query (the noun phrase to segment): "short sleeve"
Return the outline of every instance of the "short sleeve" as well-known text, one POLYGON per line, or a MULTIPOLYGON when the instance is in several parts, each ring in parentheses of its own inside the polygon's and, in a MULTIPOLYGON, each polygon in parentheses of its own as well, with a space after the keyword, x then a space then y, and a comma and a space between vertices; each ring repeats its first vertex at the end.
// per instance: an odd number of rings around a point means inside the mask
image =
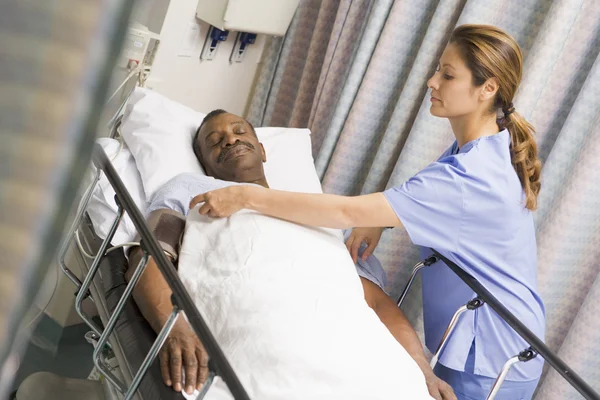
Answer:
POLYGON ((171 181, 164 185, 155 192, 151 199, 147 210, 147 214, 160 209, 169 209, 180 213, 185 216, 187 213, 189 208, 190 194, 186 191, 184 186, 178 185, 176 181, 171 180, 171 181), (184 204, 187 199, 188 204, 184 204))
POLYGON ((453 164, 442 162, 435 162, 427 167, 400 186, 389 189, 383 193, 408 233, 413 243, 420 246, 431 247, 437 250, 455 251, 457 246, 460 223, 463 212, 463 196, 461 184, 461 171, 453 164))
MULTIPOLYGON (((358 261, 355 266, 358 275, 370 281, 385 291, 384 287, 387 283, 387 280, 385 272, 380 262, 374 255, 370 255, 364 262, 361 257, 363 253, 366 250, 367 246, 364 242, 359 249, 359 256, 358 261)), ((344 240, 346 241, 352 232, 351 228, 344 233, 344 240)))
POLYGON ((189 205, 194 196, 214 190, 234 185, 239 185, 239 183, 229 182, 194 173, 182 173, 171 179, 156 191, 152 197, 148 205, 147 214, 149 214, 153 211, 161 209, 169 209, 180 213, 186 217, 189 210, 189 205))
POLYGON ((379 287, 385 292, 385 286, 387 282, 386 276, 382 266, 379 261, 374 255, 370 255, 365 262, 360 258, 355 266, 358 275, 370 281, 379 287))
POLYGON ((177 212, 187 217, 189 210, 189 204, 193 197, 204 192, 225 186, 213 178, 202 175, 191 173, 182 173, 171 179, 157 190, 151 199, 147 210, 148 214, 155 210, 164 209, 169 209, 177 212))

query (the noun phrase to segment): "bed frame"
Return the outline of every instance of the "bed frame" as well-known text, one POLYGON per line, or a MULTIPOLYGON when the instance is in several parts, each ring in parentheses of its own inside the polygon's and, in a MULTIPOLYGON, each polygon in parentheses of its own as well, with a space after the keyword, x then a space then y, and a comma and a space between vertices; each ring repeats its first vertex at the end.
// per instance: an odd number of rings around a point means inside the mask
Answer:
POLYGON ((162 250, 101 146, 97 144, 92 156, 96 171, 93 183, 85 194, 73 224, 59 253, 59 264, 62 270, 77 287, 75 306, 78 313, 87 325, 92 329, 94 338, 97 342, 93 355, 94 364, 110 384, 128 400, 133 398, 138 391, 138 399, 155 399, 182 398, 182 395, 163 385, 158 363, 156 359, 159 351, 181 312, 185 313, 191 327, 203 344, 209 356, 209 376, 198 398, 202 400, 216 375, 221 377, 236 400, 250 400, 248 395, 182 283, 175 269, 162 250), (129 301, 134 287, 145 269, 147 260, 151 255, 173 293, 171 300, 173 308, 169 318, 158 335, 154 334, 133 302, 129 301), (118 213, 105 239, 101 240, 93 233, 93 229, 84 212, 102 172, 116 192, 115 200, 118 207, 118 213), (143 258, 135 269, 129 283, 125 282, 126 261, 122 251, 106 252, 125 211, 129 216, 141 237, 140 246, 144 252, 143 258), (76 231, 84 227, 86 245, 97 254, 89 266, 87 262, 81 263, 84 279, 80 280, 66 265, 65 258, 76 231), (86 298, 91 298, 96 306, 104 328, 100 326, 84 311, 82 304, 86 298), (116 374, 105 362, 104 353, 107 346, 113 351, 120 367, 120 374, 116 374))
MULTIPOLYGON (((247 400, 249 397, 180 280, 175 269, 166 257, 101 146, 96 144, 93 154, 93 163, 96 169, 93 183, 83 196, 79 210, 59 252, 59 264, 62 270, 77 288, 75 305, 77 312, 93 331, 93 339, 98 342, 93 353, 94 364, 110 384, 128 400, 134 398, 141 400, 168 399, 183 399, 182 395, 163 384, 159 365, 156 356, 180 313, 185 312, 191 326, 203 344, 209 356, 209 377, 198 399, 202 399, 208 390, 215 376, 221 376, 236 400, 247 400), (134 286, 143 272, 149 255, 153 257, 173 293, 172 300, 173 310, 169 319, 157 336, 150 327, 133 301, 129 301, 134 286), (118 207, 118 215, 104 241, 97 236, 85 211, 101 173, 105 174, 116 194, 115 201, 118 207), (106 253, 118 225, 124 213, 129 215, 141 238, 141 245, 144 255, 128 284, 124 277, 127 267, 127 261, 121 249, 106 253), (83 282, 67 267, 65 259, 77 230, 82 234, 84 245, 97 256, 89 263, 77 247, 75 255, 84 275, 83 282), (87 297, 93 300, 104 328, 95 323, 83 310, 82 303, 87 297), (119 363, 119 375, 105 364, 104 353, 109 347, 119 363)), ((400 306, 420 270, 441 260, 476 293, 476 297, 458 309, 451 320, 431 361, 432 368, 436 363, 461 315, 466 312, 485 306, 490 307, 516 331, 530 345, 505 363, 487 399, 494 399, 510 368, 518 362, 526 362, 539 355, 560 374, 585 398, 591 400, 600 400, 600 395, 585 382, 471 275, 433 249, 433 255, 415 265, 409 280, 396 303, 400 306)), ((115 137, 120 121, 116 115, 111 121, 111 137, 115 137)), ((116 114, 120 114, 127 100, 126 99, 116 114)))
POLYGON ((397 305, 400 307, 418 273, 425 267, 430 267, 438 261, 442 261, 464 282, 475 292, 476 296, 458 309, 453 315, 431 360, 431 368, 435 366, 459 319, 464 312, 472 311, 487 305, 495 312, 528 343, 529 347, 524 349, 518 354, 507 360, 499 374, 486 400, 494 399, 512 366, 520 362, 527 362, 539 355, 574 387, 585 399, 594 400, 600 400, 600 395, 576 373, 561 359, 547 347, 545 343, 532 332, 480 283, 472 275, 468 273, 434 249, 430 249, 433 255, 415 265, 408 282, 397 300, 397 305))

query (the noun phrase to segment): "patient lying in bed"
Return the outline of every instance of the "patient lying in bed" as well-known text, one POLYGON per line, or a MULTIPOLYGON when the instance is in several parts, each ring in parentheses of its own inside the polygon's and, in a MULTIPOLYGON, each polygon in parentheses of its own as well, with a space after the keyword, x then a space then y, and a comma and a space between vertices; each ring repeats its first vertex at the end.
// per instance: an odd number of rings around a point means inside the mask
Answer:
MULTIPOLYGON (((250 124, 234 115, 218 111, 207 115, 194 140, 194 150, 206 173, 218 179, 192 174, 183 174, 173 179, 157 192, 151 202, 149 220, 166 252, 178 263, 179 275, 252 399, 351 399, 432 398, 447 399, 455 399, 449 386, 435 378, 424 357, 420 342, 401 312, 380 287, 383 283, 382 271, 376 260, 370 259, 355 268, 339 231, 304 227, 251 212, 243 212, 224 220, 214 220, 189 211, 189 202, 195 195, 229 185, 242 183, 268 186, 262 166, 266 156, 250 124), (185 224, 185 233, 180 250, 178 243, 185 224)), ((184 321, 180 320, 159 355, 165 383, 190 392, 206 378, 206 355, 200 343, 184 321), (186 378, 182 383, 182 365, 186 378)), ((142 312, 157 332, 170 312, 169 290, 154 264, 150 263, 133 294, 142 312)), ((212 399, 229 398, 224 384, 216 381, 206 398, 212 399)), ((132 253, 129 265, 136 265, 139 258, 132 253)))

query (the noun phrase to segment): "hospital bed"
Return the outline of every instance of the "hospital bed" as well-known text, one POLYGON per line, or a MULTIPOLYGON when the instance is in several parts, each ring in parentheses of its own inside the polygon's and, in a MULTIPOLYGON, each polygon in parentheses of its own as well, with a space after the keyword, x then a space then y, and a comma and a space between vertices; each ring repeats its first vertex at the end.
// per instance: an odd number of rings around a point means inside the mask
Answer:
MULTIPOLYGON (((92 330, 96 344, 93 356, 95 365, 107 380, 127 399, 133 398, 137 390, 139 399, 174 399, 183 397, 164 385, 156 358, 161 347, 180 314, 184 312, 192 328, 201 340, 210 357, 209 368, 209 378, 199 398, 203 397, 215 376, 221 376, 228 386, 235 399, 248 399, 247 394, 179 279, 175 270, 146 225, 144 219, 102 148, 98 146, 94 151, 94 163, 97 168, 96 179, 102 170, 116 192, 115 200, 119 206, 119 212, 106 238, 102 240, 96 236, 93 227, 84 212, 85 206, 80 210, 66 239, 74 238, 74 234, 83 235, 87 249, 98 254, 90 263, 81 256, 80 261, 85 278, 81 280, 69 269, 65 262, 66 253, 70 240, 66 241, 59 255, 61 269, 77 287, 75 306, 78 313, 92 330), (172 300, 173 310, 163 329, 156 335, 147 323, 133 302, 129 301, 132 290, 144 269, 148 256, 152 256, 173 292, 172 300), (135 270, 129 284, 125 280, 127 261, 122 250, 106 253, 118 224, 126 211, 141 235, 141 247, 145 252, 145 256, 135 270), (92 298, 104 327, 100 327, 81 307, 85 298, 92 298), (106 365, 104 358, 106 344, 110 347, 118 362, 120 373, 116 373, 106 365)), ((84 206, 91 195, 92 186, 83 199, 84 206)))
MULTIPOLYGON (((183 399, 182 395, 164 385, 156 357, 160 348, 179 313, 183 311, 210 355, 210 377, 205 389, 209 389, 211 380, 218 375, 226 382, 235 399, 247 399, 248 396, 179 279, 175 270, 165 256, 146 224, 142 215, 102 147, 97 145, 94 151, 93 160, 96 170, 93 183, 83 197, 80 209, 60 251, 59 259, 61 268, 77 287, 76 300, 77 312, 92 330, 90 334, 97 343, 94 352, 94 363, 112 387, 119 393, 116 397, 143 399, 183 399), (174 293, 172 300, 174 309, 169 321, 158 335, 151 329, 132 300, 127 301, 131 294, 131 289, 143 271, 145 259, 140 262, 128 286, 124 278, 127 262, 122 248, 107 253, 120 220, 125 212, 129 215, 141 237, 142 246, 146 253, 154 258, 174 293), (116 193, 115 200, 119 211, 103 240, 98 234, 86 211, 86 207, 102 172, 116 193), (71 270, 65 260, 69 247, 74 248, 77 261, 82 269, 83 279, 79 279, 71 270), (99 326, 83 309, 82 304, 86 298, 92 298, 103 326, 99 326), (112 371, 105 362, 107 352, 114 355, 118 363, 118 371, 112 371), (91 260, 83 255, 87 252, 98 255, 91 260)), ((493 399, 512 365, 519 362, 526 362, 540 355, 587 399, 600 399, 599 395, 517 319, 488 291, 473 277, 433 249, 434 255, 416 265, 408 282, 397 302, 400 306, 419 271, 442 259, 478 296, 459 309, 450 323, 432 360, 433 367, 451 336, 454 327, 462 314, 481 307, 490 307, 531 345, 509 360, 501 371, 488 399, 493 399)), ((119 119, 115 119, 111 137, 118 136, 119 119)), ((204 389, 199 398, 206 394, 204 389)))

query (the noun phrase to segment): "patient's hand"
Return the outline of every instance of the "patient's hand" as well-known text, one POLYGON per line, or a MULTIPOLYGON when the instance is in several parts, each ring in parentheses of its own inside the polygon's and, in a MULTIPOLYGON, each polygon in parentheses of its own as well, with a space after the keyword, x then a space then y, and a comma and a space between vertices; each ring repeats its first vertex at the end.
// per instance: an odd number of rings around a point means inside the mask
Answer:
POLYGON ((358 259, 358 253, 361 245, 364 241, 368 246, 363 253, 361 258, 364 262, 371 255, 377 246, 381 237, 384 228, 374 227, 376 228, 354 228, 346 243, 346 246, 350 252, 350 253, 355 264, 358 259))
POLYGON ((202 385, 206 380, 208 376, 208 356, 204 348, 194 332, 189 326, 185 320, 180 319, 173 328, 170 334, 164 344, 159 354, 161 371, 164 383, 179 392, 184 389, 189 394, 193 393, 194 389, 200 389, 202 385), (182 367, 185 371, 185 382, 182 381, 182 367))
POLYGON ((457 398, 453 391, 452 387, 448 384, 436 376, 431 368, 428 369, 430 370, 424 373, 429 393, 435 400, 457 400, 457 398))

